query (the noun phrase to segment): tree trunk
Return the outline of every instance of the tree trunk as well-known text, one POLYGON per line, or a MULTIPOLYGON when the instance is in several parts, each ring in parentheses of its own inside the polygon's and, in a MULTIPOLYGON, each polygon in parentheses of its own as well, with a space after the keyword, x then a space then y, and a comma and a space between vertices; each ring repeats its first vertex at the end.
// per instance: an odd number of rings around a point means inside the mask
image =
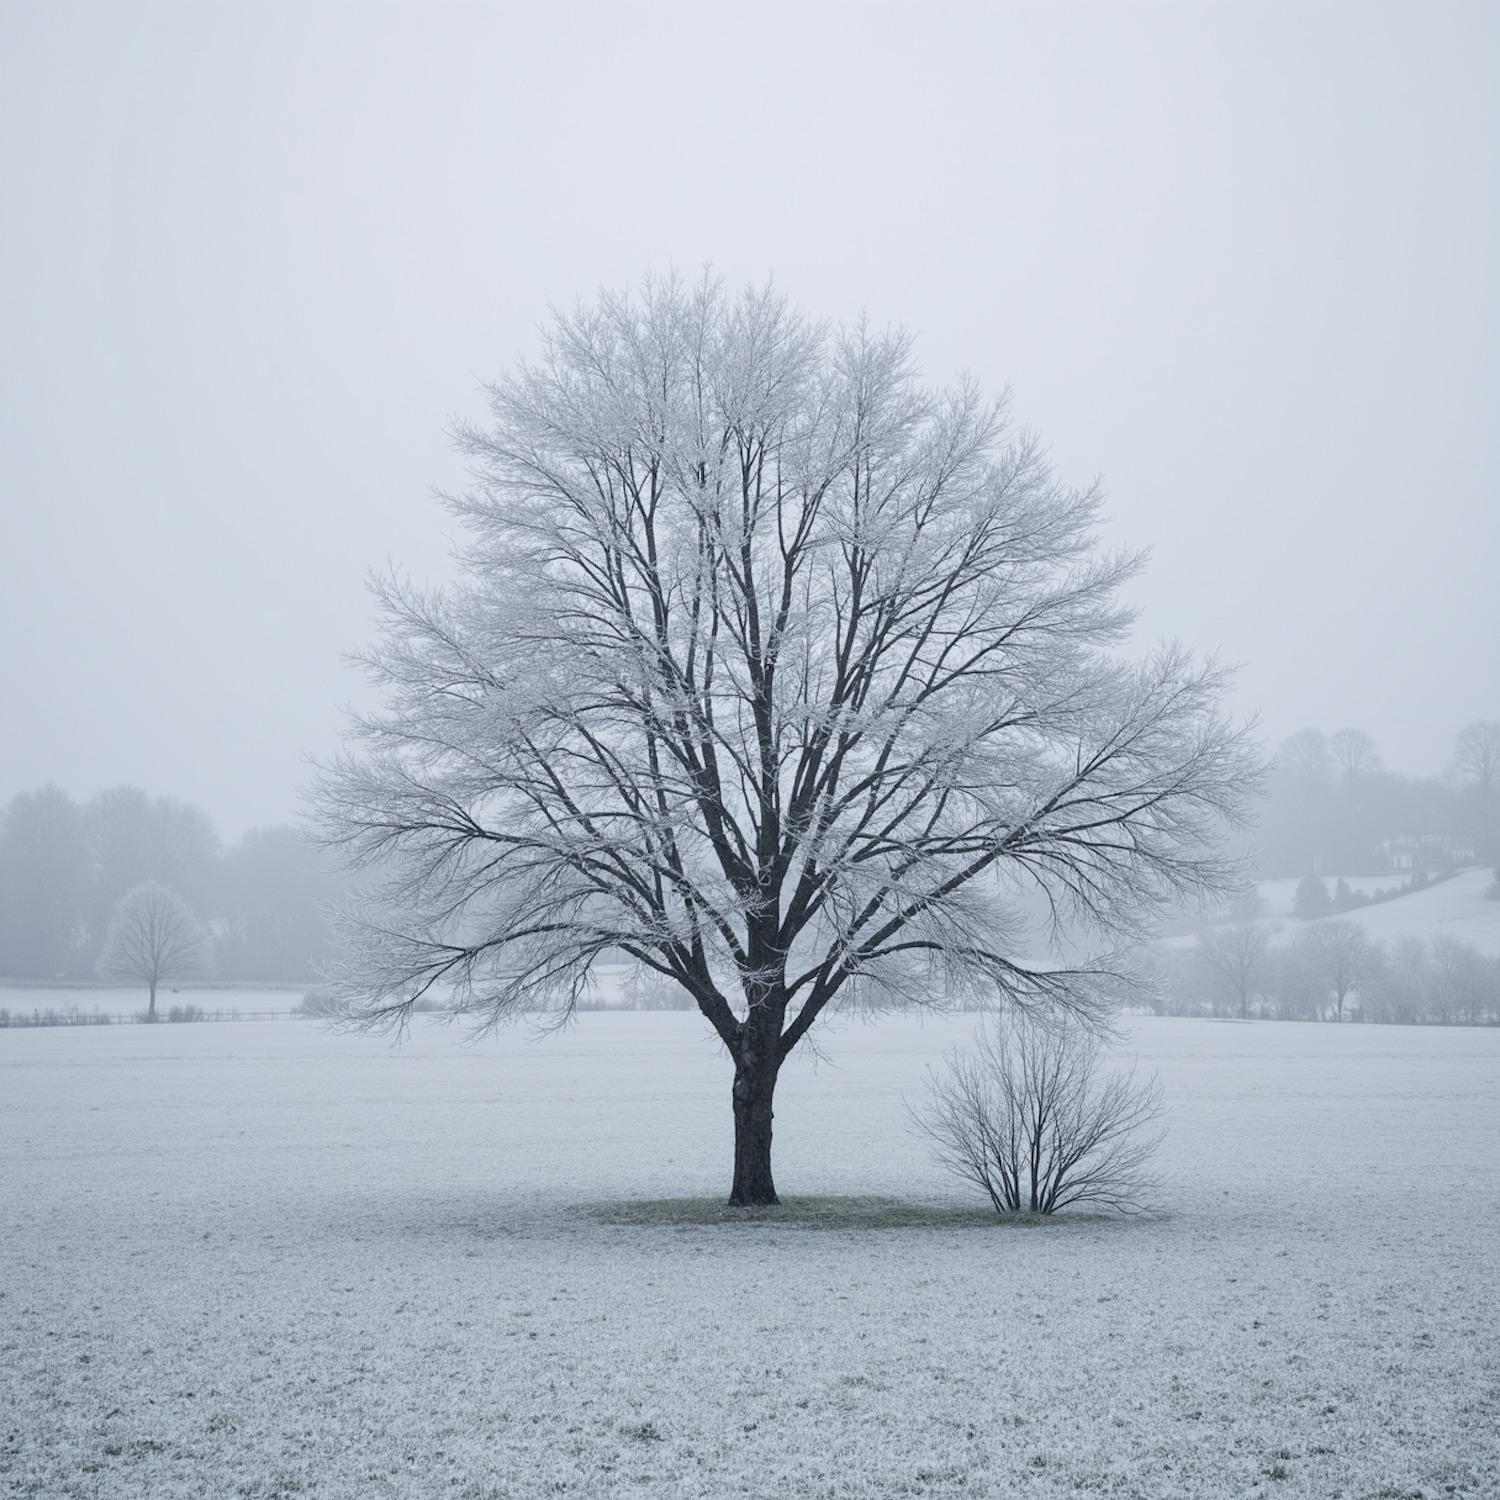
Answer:
POLYGON ((734 1126, 734 1171, 729 1203, 736 1206, 767 1206, 779 1203, 773 1180, 771 1161, 774 1091, 779 1067, 776 1040, 752 1037, 747 1026, 736 1065, 732 1094, 734 1126))
POLYGON ((147 1018, 148 1022, 154 1022, 156 1019, 156 983, 154 979, 149 981, 149 994, 148 1013, 147 1018))

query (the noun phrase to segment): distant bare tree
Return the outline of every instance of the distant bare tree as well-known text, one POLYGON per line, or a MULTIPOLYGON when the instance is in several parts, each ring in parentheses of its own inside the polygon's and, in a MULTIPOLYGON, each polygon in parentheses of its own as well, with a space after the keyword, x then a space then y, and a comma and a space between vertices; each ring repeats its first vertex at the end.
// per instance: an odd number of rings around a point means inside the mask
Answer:
POLYGON ((1414 1024, 1428 1017, 1430 967, 1426 943, 1418 938, 1407 936, 1396 939, 1388 953, 1381 952, 1379 966, 1375 967, 1361 987, 1362 1015, 1364 1019, 1387 1023, 1414 1024))
POLYGON ((1480 804, 1481 838, 1484 854, 1492 854, 1491 823, 1492 806, 1500 779, 1500 721, 1476 720, 1465 727, 1458 735, 1454 755, 1454 769, 1477 787, 1480 804))
POLYGON ((1485 1013, 1489 975, 1485 959, 1476 949, 1449 934, 1442 934, 1432 940, 1429 1000, 1434 1018, 1444 1024, 1478 1024, 1485 1013))
POLYGON ((1267 924, 1238 923, 1209 929, 1199 935, 1195 956, 1200 970, 1236 998, 1241 1019, 1247 1019, 1249 999, 1264 968, 1275 929, 1267 924))
POLYGON ((1346 790, 1351 792, 1359 776, 1380 769, 1380 761, 1375 751, 1375 740, 1366 731, 1355 728, 1346 728, 1336 731, 1329 739, 1329 749, 1334 763, 1338 769, 1346 790))
POLYGON ((146 984, 149 990, 148 1020, 155 1021, 157 985, 168 980, 206 977, 212 970, 212 955, 208 937, 195 915, 171 889, 153 880, 131 887, 117 904, 96 970, 102 978, 131 978, 146 984))
POLYGON ((1297 732, 1283 741, 1277 752, 1277 761, 1293 775, 1299 788, 1305 791, 1328 782, 1332 762, 1327 738, 1321 731, 1309 728, 1297 732))
POLYGON ((93 889, 89 917, 95 944, 106 934, 110 918, 119 897, 132 888, 152 879, 185 896, 196 906, 208 899, 220 853, 218 837, 211 820, 198 807, 165 797, 151 798, 138 787, 118 786, 99 791, 82 810, 93 871, 93 889))
POLYGON ((1454 758, 1455 765, 1461 773, 1471 778, 1488 794, 1493 792, 1500 781, 1500 721, 1476 720, 1464 728, 1457 737, 1454 758))
POLYGON ((912 1110, 916 1123, 935 1142, 938 1159, 953 1172, 983 1189, 998 1213, 1050 1214, 1073 1205, 1092 1204, 1123 1210, 1137 1207, 1154 1182, 1145 1167, 1163 1137, 1138 1133, 1161 1114, 1164 1097, 1157 1077, 1138 1083, 1133 1070, 1105 1072, 1102 1038, 1071 1016, 1048 1020, 1009 1010, 988 1019, 978 1034, 975 1051, 949 1054, 947 1073, 932 1080, 927 1106, 912 1110))
POLYGON ((1326 1012, 1326 992, 1320 979, 1313 974, 1306 952, 1300 943, 1294 942, 1281 947, 1273 948, 1268 956, 1268 985, 1279 1020, 1322 1020, 1326 1012))
POLYGON ((88 890, 88 862, 78 808, 62 789, 51 785, 15 796, 0 813, 0 975, 51 980, 75 971, 80 958, 87 973, 87 954, 80 954, 77 939, 88 890))
POLYGON ((1372 973, 1379 960, 1379 949, 1369 941, 1361 924, 1345 919, 1321 921, 1300 935, 1297 945, 1300 957, 1325 996, 1333 996, 1336 1020, 1341 1021, 1348 994, 1372 973))

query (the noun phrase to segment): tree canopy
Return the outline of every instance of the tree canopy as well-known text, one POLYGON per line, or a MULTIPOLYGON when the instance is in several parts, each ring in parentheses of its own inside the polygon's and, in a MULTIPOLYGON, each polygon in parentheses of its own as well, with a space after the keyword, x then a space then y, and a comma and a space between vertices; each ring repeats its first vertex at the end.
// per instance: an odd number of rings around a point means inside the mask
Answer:
POLYGON ((459 581, 445 592, 379 579, 384 638, 366 657, 386 707, 355 722, 352 749, 326 769, 318 795, 323 835, 371 873, 370 897, 347 915, 343 993, 355 1024, 398 1025, 434 985, 483 1026, 533 1008, 567 1012, 602 954, 616 950, 688 992, 735 1062, 736 1201, 771 1201, 770 1104, 779 1065, 831 1004, 863 996, 941 1004, 977 994, 1101 1014, 1122 972, 1118 949, 1144 932, 1164 904, 1219 895, 1234 872, 1214 850, 1258 772, 1253 747, 1218 711, 1223 672, 1169 645, 1136 662, 1116 654, 1132 620, 1118 593, 1142 559, 1096 546, 1100 491, 1060 483, 1037 442, 970 384, 934 391, 919 382, 906 335, 812 324, 769 288, 732 295, 710 281, 653 283, 555 316, 538 360, 489 385, 490 423, 458 430, 474 485, 447 502, 464 529, 459 581), (1036 892, 1076 958, 1031 962, 1018 900, 1036 892))

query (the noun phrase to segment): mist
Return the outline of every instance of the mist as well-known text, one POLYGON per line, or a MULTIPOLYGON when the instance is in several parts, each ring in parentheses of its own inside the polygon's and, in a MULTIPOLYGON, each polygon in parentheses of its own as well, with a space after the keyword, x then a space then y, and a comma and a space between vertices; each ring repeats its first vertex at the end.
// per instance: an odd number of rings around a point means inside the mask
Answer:
POLYGON ((1488 446, 1500 389, 1498 21, 1489 7, 1303 7, 745 8, 231 7, 10 5, 0 15, 0 288, 5 332, 0 394, 0 800, 52 781, 80 801, 121 782, 201 805, 228 839, 296 817, 309 756, 328 756, 365 683, 342 657, 372 635, 366 571, 392 564, 423 582, 447 577, 452 524, 431 492, 464 484, 449 430, 483 412, 481 385, 533 351, 547 308, 670 270, 776 285, 814 317, 910 327, 929 380, 973 377, 1041 435, 1064 478, 1107 485, 1110 541, 1153 549, 1152 567, 1133 590, 1143 644, 1170 636, 1241 665, 1231 707, 1259 720, 1268 745, 1303 727, 1367 729, 1390 770, 1437 773, 1464 723, 1500 716, 1497 496, 1488 446))
POLYGON ((0 0, 0 1389, 0 1489, 47 1496, 780 1496, 791 1500, 1500 1494, 1500 1194, 1494 1192, 1500 1071, 1500 493, 1500 9, 1484 4, 521 4, 0 0))

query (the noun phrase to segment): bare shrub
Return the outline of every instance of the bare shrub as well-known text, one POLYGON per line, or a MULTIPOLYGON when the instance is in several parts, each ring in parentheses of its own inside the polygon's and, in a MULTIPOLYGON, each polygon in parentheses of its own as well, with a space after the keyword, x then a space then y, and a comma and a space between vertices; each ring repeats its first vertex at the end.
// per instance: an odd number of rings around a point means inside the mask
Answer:
POLYGON ((336 1019, 339 1014, 339 1004, 337 996, 325 989, 315 988, 305 993, 297 1009, 302 1015, 327 1019, 336 1019))
POLYGON ((1051 1214, 1071 1206, 1090 1204, 1122 1211, 1136 1209, 1157 1180, 1145 1170, 1163 1135, 1140 1132, 1163 1111, 1163 1093, 1156 1075, 1138 1083, 1134 1069, 1107 1069, 1104 1041, 1071 1016, 1045 1020, 1012 1010, 994 1016, 979 1032, 973 1052, 950 1052, 947 1073, 933 1078, 926 1107, 912 1112, 917 1124, 935 1142, 937 1158, 954 1173, 984 1189, 998 1213, 1051 1214))

